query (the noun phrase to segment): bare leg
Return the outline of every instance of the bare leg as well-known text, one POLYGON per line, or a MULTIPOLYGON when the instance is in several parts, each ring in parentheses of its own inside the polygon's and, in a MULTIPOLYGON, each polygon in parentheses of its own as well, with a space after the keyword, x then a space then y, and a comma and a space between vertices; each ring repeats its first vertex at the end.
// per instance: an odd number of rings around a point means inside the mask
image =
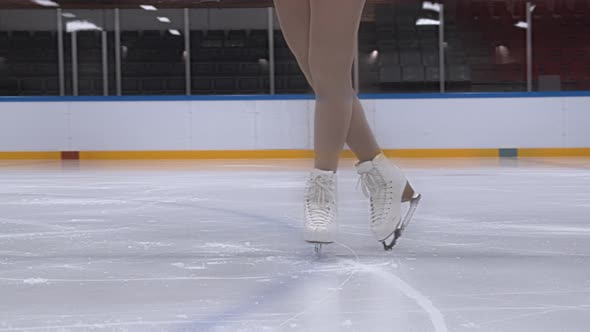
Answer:
POLYGON ((296 58, 301 69, 310 85, 313 87, 313 83, 311 78, 309 66, 309 40, 311 17, 311 11, 310 0, 274 0, 276 10, 282 31, 289 46, 296 58))
MULTIPOLYGON (((275 4, 283 32, 288 43, 310 85, 314 88, 314 83, 311 74, 309 63, 310 29, 311 21, 311 11, 310 0, 275 0, 275 4)), ((361 104, 355 93, 353 101, 353 110, 346 141, 359 160, 364 161, 371 160, 380 152, 380 148, 375 139, 368 124, 361 104)), ((356 43, 356 33, 352 37, 356 43)))
POLYGON ((361 162, 372 160, 377 155, 382 151, 376 140, 368 123, 361 103, 357 96, 354 96, 353 111, 350 126, 346 142, 350 148, 359 160, 361 162))
POLYGON ((351 70, 354 58, 355 39, 357 35, 365 0, 312 0, 311 5, 309 63, 314 89, 316 95, 315 136, 316 168, 327 170, 336 170, 338 166, 339 156, 348 136, 352 116, 355 93, 352 88, 351 70))
MULTIPOLYGON (((359 160, 361 162, 372 160, 382 151, 378 144, 365 116, 365 112, 357 95, 355 94, 354 98, 352 118, 346 142, 350 148, 359 160)), ((354 37, 355 45, 353 51, 355 55, 358 48, 358 30, 354 37)))

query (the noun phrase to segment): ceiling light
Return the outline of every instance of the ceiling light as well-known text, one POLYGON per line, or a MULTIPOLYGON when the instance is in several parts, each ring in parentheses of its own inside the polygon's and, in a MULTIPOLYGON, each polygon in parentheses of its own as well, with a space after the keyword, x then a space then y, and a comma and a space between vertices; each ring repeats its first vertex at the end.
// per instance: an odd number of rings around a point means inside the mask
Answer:
POLYGON ((379 51, 376 49, 370 53, 368 58, 368 62, 370 65, 374 65, 377 61, 379 57, 379 51))
POLYGON ((181 34, 179 30, 173 29, 169 29, 171 30, 168 30, 170 34, 177 36, 180 36, 181 34))
POLYGON ((157 17, 157 18, 160 22, 167 23, 171 23, 171 20, 167 17, 157 17))
POLYGON ((77 16, 74 14, 69 12, 66 12, 62 13, 62 16, 66 18, 74 18, 77 16))
POLYGON ((440 21, 438 20, 431 19, 425 18, 419 18, 416 23, 416 25, 420 26, 425 25, 440 25, 440 21))
POLYGON ((515 26, 519 28, 526 29, 528 29, 528 23, 521 21, 515 24, 515 26))
POLYGON ((101 30, 103 29, 99 27, 93 23, 88 21, 77 20, 75 21, 71 21, 66 23, 66 31, 71 33, 72 32, 80 31, 97 30, 101 30))
POLYGON ((59 4, 53 1, 49 0, 33 0, 33 2, 39 5, 49 7, 59 7, 59 4))
POLYGON ((157 11, 157 8, 155 6, 151 5, 140 5, 141 8, 148 11, 157 11))
POLYGON ((440 13, 441 9, 441 4, 437 3, 429 2, 430 1, 426 1, 424 2, 423 3, 423 9, 427 10, 431 10, 440 13))

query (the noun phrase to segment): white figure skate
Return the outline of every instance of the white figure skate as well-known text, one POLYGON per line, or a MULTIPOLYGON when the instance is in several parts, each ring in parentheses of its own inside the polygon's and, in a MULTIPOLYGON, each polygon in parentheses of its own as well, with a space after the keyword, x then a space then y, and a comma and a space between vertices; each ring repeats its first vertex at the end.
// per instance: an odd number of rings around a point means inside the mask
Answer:
POLYGON ((372 160, 357 164, 356 169, 360 176, 359 180, 362 184, 363 192, 370 200, 370 226, 373 233, 386 251, 392 250, 404 230, 410 222, 422 195, 414 193, 410 198, 405 200, 410 204, 408 210, 402 219, 401 213, 404 193, 406 190, 413 191, 410 186, 406 178, 398 167, 393 164, 381 153, 372 160))
POLYGON ((338 226, 336 221, 337 213, 337 206, 336 202, 337 196, 337 180, 335 172, 314 169, 310 174, 306 184, 304 199, 304 237, 305 241, 315 244, 315 250, 318 255, 321 254, 322 245, 333 243, 335 240, 338 226))

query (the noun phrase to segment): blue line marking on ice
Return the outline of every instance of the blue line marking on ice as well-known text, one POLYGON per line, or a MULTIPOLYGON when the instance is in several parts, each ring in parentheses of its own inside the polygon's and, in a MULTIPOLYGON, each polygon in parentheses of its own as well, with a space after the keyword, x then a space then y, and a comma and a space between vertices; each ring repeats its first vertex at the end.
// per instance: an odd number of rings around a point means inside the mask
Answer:
MULTIPOLYGON (((244 315, 252 311, 255 306, 250 302, 245 302, 233 306, 207 317, 188 323, 190 325, 174 329, 176 331, 208 331, 226 324, 228 319, 236 318, 244 315)), ((262 291, 251 294, 260 297, 260 305, 264 305, 267 302, 279 298, 290 291, 298 287, 302 281, 302 277, 294 280, 289 278, 291 282, 282 284, 277 284, 271 287, 266 287, 262 291)), ((260 220, 271 223, 276 226, 277 224, 283 228, 296 232, 296 229, 287 223, 277 222, 277 219, 260 215, 215 207, 198 206, 200 208, 224 212, 233 214, 239 217, 260 220)), ((313 250, 310 246, 310 259, 313 255, 313 250)))

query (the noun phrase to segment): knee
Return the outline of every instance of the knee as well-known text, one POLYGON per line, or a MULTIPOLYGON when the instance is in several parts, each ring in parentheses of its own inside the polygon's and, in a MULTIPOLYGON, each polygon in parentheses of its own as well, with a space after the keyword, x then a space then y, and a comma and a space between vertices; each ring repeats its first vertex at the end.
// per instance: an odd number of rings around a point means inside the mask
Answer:
POLYGON ((313 82, 313 88, 315 93, 318 98, 335 98, 344 99, 347 97, 351 97, 354 93, 352 85, 352 64, 348 65, 348 63, 337 57, 329 57, 322 55, 311 54, 308 58, 309 69, 311 78, 313 82))
POLYGON ((339 86, 329 85, 321 85, 315 84, 313 88, 316 99, 318 101, 333 103, 348 103, 354 100, 355 93, 352 87, 339 86))
POLYGON ((313 84, 313 90, 318 100, 347 100, 352 98, 355 93, 352 86, 352 78, 347 77, 347 72, 342 73, 338 71, 325 70, 325 68, 315 69, 312 65, 311 73, 313 84))

